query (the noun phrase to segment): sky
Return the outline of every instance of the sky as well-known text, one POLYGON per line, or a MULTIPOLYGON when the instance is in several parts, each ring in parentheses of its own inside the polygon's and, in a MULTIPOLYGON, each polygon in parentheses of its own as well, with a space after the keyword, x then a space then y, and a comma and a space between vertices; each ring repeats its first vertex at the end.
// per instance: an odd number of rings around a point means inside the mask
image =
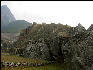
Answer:
POLYGON ((40 24, 44 22, 48 24, 52 23, 56 23, 67 24, 74 27, 78 25, 79 23, 83 25, 86 29, 92 24, 93 24, 93 1, 1 1, 1 6, 3 5, 7 5, 7 6, 11 11, 17 20, 25 20, 32 23, 35 22, 40 23, 40 24))

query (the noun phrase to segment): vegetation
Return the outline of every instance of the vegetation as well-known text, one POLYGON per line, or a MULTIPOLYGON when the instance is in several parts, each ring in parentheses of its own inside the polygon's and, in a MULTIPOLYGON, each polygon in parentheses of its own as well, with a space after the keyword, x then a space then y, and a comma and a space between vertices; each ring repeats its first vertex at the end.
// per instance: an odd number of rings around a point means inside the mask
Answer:
POLYGON ((32 24, 24 20, 17 20, 15 21, 14 21, 5 26, 2 27, 1 30, 2 33, 18 33, 23 29, 27 28, 27 27, 32 25, 32 24))
MULTIPOLYGON (((30 67, 24 66, 26 67, 21 66, 17 67, 2 67, 1 70, 64 70, 64 66, 61 64, 55 63, 57 64, 52 64, 44 66, 36 67, 30 67)), ((8 53, 2 53, 1 57, 1 61, 10 62, 29 62, 38 63, 42 63, 49 62, 44 60, 39 60, 27 58, 19 57, 21 56, 11 55, 5 55, 8 53)))
POLYGON ((6 55, 9 53, 2 53, 1 57, 1 61, 10 62, 29 62, 42 63, 40 62, 44 63, 48 61, 43 60, 39 60, 28 58, 21 57, 16 55, 6 55))
POLYGON ((64 70, 63 65, 59 64, 52 64, 50 65, 43 66, 37 67, 11 67, 1 68, 1 70, 64 70))

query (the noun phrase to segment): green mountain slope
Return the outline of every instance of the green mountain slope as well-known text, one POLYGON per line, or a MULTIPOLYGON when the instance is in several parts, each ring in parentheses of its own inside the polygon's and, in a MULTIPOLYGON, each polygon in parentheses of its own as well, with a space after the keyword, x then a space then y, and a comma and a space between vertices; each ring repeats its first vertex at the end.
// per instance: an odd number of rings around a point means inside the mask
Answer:
POLYGON ((32 25, 32 24, 24 20, 18 20, 14 21, 10 23, 6 26, 1 27, 1 32, 6 33, 18 33, 23 29, 27 28, 27 27, 32 25))

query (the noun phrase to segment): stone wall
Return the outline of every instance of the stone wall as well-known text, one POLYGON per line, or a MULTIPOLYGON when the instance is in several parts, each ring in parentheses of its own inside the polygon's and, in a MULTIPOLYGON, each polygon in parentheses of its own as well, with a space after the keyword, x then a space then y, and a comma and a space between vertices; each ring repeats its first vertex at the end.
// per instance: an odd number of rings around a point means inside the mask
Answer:
POLYGON ((42 63, 43 62, 39 63, 28 62, 30 63, 26 62, 15 62, 17 63, 11 62, 1 62, 1 67, 12 67, 25 66, 35 66, 35 67, 39 66, 43 66, 48 65, 56 62, 52 61, 50 62, 42 63))

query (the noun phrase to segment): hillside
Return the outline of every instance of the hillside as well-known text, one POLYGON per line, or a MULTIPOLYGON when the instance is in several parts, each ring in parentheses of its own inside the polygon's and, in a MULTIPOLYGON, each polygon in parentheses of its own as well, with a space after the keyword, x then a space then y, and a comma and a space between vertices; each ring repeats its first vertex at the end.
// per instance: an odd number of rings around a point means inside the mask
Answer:
POLYGON ((21 34, 19 33, 1 33, 1 40, 5 40, 12 41, 16 41, 17 40, 19 35, 21 34))
POLYGON ((18 33, 23 29, 27 28, 27 27, 32 25, 32 24, 24 20, 18 20, 14 21, 10 23, 6 26, 2 27, 1 32, 4 33, 18 33))

